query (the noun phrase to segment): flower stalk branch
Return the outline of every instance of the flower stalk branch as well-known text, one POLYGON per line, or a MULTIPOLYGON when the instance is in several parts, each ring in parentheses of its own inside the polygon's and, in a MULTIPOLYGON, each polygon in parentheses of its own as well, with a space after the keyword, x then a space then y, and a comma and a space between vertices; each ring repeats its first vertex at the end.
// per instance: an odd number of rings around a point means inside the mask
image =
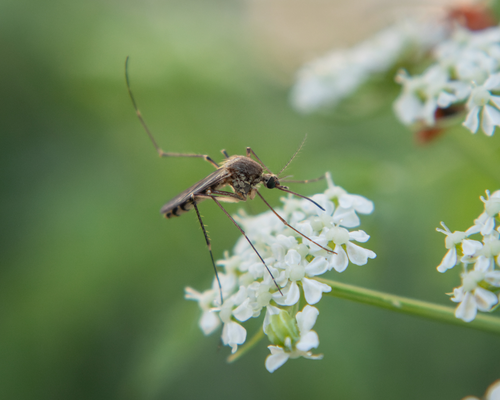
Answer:
POLYGON ((332 288, 331 292, 325 293, 325 296, 331 296, 350 300, 383 308, 398 312, 421 317, 451 324, 475 329, 500 335, 500 318, 482 314, 477 316, 473 321, 469 322, 464 321, 455 317, 455 312, 454 308, 423 301, 408 298, 359 287, 322 278, 316 277, 315 279, 322 283, 326 284, 332 288))

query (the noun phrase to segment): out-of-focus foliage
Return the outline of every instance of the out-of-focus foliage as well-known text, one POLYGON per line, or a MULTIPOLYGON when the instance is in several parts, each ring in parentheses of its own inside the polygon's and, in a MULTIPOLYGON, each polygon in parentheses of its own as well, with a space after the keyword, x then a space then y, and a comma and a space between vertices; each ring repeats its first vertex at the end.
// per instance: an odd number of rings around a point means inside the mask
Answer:
MULTIPOLYGON (((498 375, 497 337, 416 319, 333 299, 322 303, 322 319, 315 327, 323 339, 318 350, 326 355, 322 361, 295 360, 271 375, 264 369, 265 342, 235 364, 226 365, 227 348, 219 349, 217 335, 206 339, 197 328, 197 305, 183 300, 184 285, 203 288, 212 280, 212 268, 196 216, 190 213, 173 220, 162 220, 157 212, 163 203, 213 170, 207 162, 189 159, 159 159, 137 120, 125 89, 123 65, 128 54, 132 87, 145 119, 166 151, 206 153, 216 158, 223 147, 231 154, 242 154, 249 145, 272 170, 280 170, 308 132, 307 144, 288 170, 297 179, 313 178, 331 170, 335 183, 375 201, 375 212, 363 227, 372 237, 370 244, 379 257, 366 267, 353 267, 335 278, 371 288, 448 304, 444 291, 459 283, 457 276, 436 274, 435 268, 444 254, 441 235, 433 231, 442 219, 452 229, 465 229, 482 208, 478 198, 486 188, 497 190, 498 182, 484 173, 483 161, 498 155, 498 137, 473 136, 459 128, 426 147, 416 147, 410 133, 396 122, 388 101, 383 104, 347 108, 341 117, 299 117, 287 103, 291 75, 277 79, 279 69, 265 62, 265 43, 258 34, 259 24, 247 25, 250 3, 225 1, 76 2, 19 0, 0 3, 0 101, 2 128, 0 139, 1 208, 0 331, 0 399, 171 399, 190 398, 225 399, 318 398, 325 395, 346 399, 457 399, 469 394, 480 394, 498 375)), ((214 205, 207 202, 200 206, 211 236, 216 258, 235 243, 239 233, 214 205)), ((293 188, 307 195, 324 190, 322 182, 293 188)), ((245 207, 254 213, 265 209, 258 199, 245 207)), ((271 204, 278 205, 279 193, 264 192, 271 204)), ((228 205, 231 213, 239 206, 228 205)))

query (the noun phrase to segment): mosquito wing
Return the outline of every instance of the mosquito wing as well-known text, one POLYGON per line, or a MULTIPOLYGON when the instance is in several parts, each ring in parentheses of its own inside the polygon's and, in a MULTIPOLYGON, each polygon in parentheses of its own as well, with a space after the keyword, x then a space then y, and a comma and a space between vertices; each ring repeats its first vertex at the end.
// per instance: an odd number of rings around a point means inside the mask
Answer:
POLYGON ((223 168, 218 169, 206 177, 181 193, 168 202, 161 208, 160 213, 165 215, 166 219, 174 216, 178 216, 183 213, 188 211, 193 207, 191 197, 204 192, 208 189, 216 190, 214 188, 219 188, 223 185, 225 180, 231 175, 227 169, 223 168))

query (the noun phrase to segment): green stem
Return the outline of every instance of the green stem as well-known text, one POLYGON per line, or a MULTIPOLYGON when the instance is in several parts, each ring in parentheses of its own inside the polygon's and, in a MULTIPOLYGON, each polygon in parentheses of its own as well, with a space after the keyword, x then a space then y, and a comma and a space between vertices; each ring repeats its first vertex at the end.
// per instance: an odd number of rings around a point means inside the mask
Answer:
POLYGON ((235 353, 230 355, 227 359, 227 363, 231 363, 235 361, 245 354, 256 344, 264 337, 264 333, 261 327, 254 335, 251 339, 247 341, 241 346, 239 348, 235 353))
POLYGON ((429 319, 484 331, 491 333, 500 334, 500 318, 482 314, 478 314, 472 322, 465 322, 455 317, 453 308, 423 301, 411 299, 342 283, 337 282, 330 280, 316 277, 317 281, 327 284, 332 288, 331 292, 324 294, 332 296, 355 301, 383 308, 402 313, 423 317, 429 319))

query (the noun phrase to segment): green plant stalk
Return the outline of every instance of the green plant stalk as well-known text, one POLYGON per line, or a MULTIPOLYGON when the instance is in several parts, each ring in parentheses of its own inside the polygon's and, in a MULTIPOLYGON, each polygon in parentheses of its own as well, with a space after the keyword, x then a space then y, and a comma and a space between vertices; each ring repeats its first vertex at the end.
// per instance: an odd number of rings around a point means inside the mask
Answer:
POLYGON ((315 279, 330 286, 333 290, 325 295, 356 301, 361 303, 375 306, 402 313, 421 317, 460 326, 479 330, 500 335, 500 318, 489 315, 478 314, 474 320, 470 322, 465 322, 455 317, 454 312, 454 308, 418 300, 416 300, 350 285, 326 279, 316 277, 315 279))
POLYGON ((246 341, 242 346, 240 346, 236 353, 229 355, 226 362, 231 363, 235 361, 245 354, 257 344, 264 336, 264 334, 263 329, 259 329, 250 340, 246 341))

